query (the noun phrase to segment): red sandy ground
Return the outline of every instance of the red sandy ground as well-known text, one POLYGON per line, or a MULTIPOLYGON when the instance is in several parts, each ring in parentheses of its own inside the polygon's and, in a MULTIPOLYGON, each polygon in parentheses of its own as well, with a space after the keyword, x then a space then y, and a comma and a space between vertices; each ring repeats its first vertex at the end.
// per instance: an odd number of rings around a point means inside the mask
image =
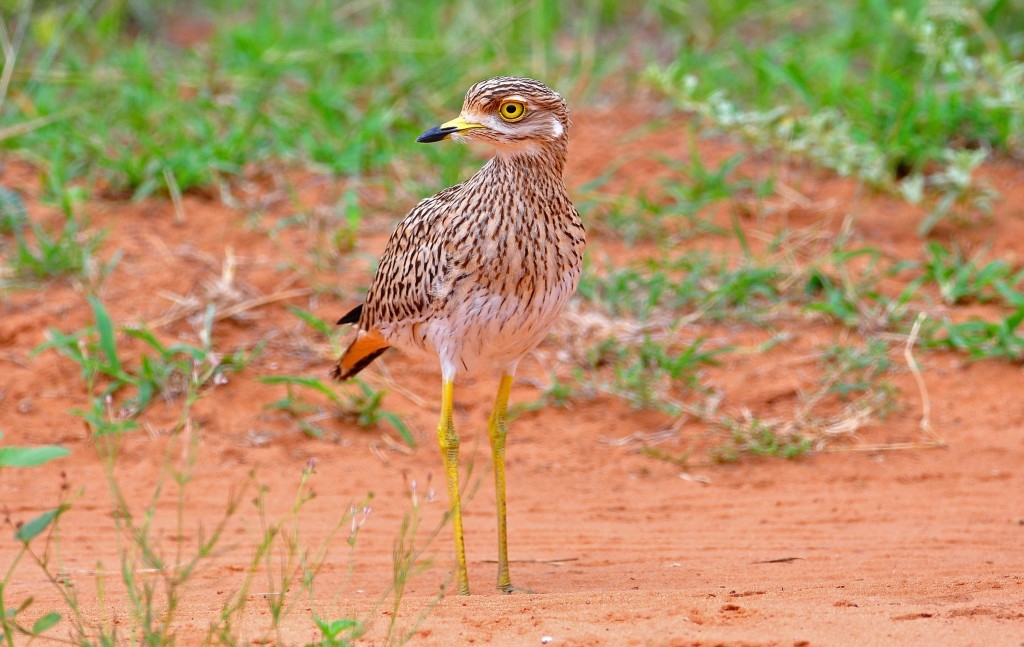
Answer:
MULTIPOLYGON (((555 645, 1018 645, 1024 641, 1024 408, 1021 366, 997 361, 971 363, 958 354, 916 351, 931 402, 931 422, 947 448, 855 452, 858 445, 918 441, 921 400, 908 372, 896 376, 901 406, 896 413, 822 452, 795 461, 746 459, 722 466, 699 461, 686 470, 611 441, 664 428, 670 421, 603 396, 521 415, 513 424, 508 449, 510 539, 513 581, 538 593, 506 596, 494 591, 496 542, 485 422, 495 385, 484 379, 458 385, 463 455, 475 463, 464 513, 472 597, 446 596, 414 630, 413 645, 539 645, 546 636, 555 645)), ((247 484, 249 471, 269 487, 269 515, 280 518, 292 502, 304 466, 315 460, 314 498, 299 516, 303 541, 314 547, 349 506, 372 490, 376 498, 350 555, 344 529, 333 539, 331 557, 318 575, 314 600, 301 597, 277 637, 267 633, 266 578, 256 578, 239 630, 251 640, 297 644, 319 639, 309 611, 325 618, 372 617, 368 643, 384 642, 391 602, 374 606, 392 580, 392 550, 402 517, 410 510, 409 481, 416 480, 421 500, 432 486, 439 497, 422 505, 422 542, 446 509, 433 433, 438 380, 435 366, 393 351, 380 364, 406 392, 390 392, 384 407, 402 414, 421 445, 408 455, 381 441, 382 428, 365 430, 338 420, 325 420, 326 440, 308 439, 293 423, 262 408, 283 395, 283 387, 258 383, 260 375, 326 375, 332 351, 284 308, 294 302, 331 321, 351 307, 398 214, 379 213, 365 221, 355 253, 317 271, 306 256, 320 242, 309 227, 286 229, 274 244, 264 230, 296 210, 276 178, 260 177, 237 190, 266 205, 257 217, 198 195, 184 197, 185 223, 177 226, 170 202, 98 200, 84 207, 93 224, 109 230, 102 257, 122 248, 125 256, 100 293, 117 322, 158 321, 170 308, 164 293, 200 295, 219 276, 229 248, 238 259, 233 284, 242 300, 319 283, 345 286, 352 299, 304 296, 272 303, 216 324, 214 345, 224 351, 266 339, 267 349, 249 368, 206 392, 194 409, 193 428, 200 437, 194 481, 186 492, 187 535, 212 527, 233 491, 247 484)), ((0 307, 0 424, 6 444, 61 443, 73 454, 42 469, 0 473, 0 499, 13 521, 29 520, 58 501, 62 470, 79 496, 62 522, 63 568, 79 589, 86 621, 128 623, 127 602, 117 586, 121 537, 116 533, 103 470, 81 421, 68 412, 86 403, 79 367, 51 352, 29 357, 51 325, 70 332, 92 323, 82 292, 59 280, 44 288, 10 293, 0 307), (97 570, 107 570, 108 602, 100 608, 94 594, 97 570)), ((785 228, 834 234, 851 214, 853 239, 895 258, 920 258, 923 244, 914 232, 923 212, 822 173, 754 157, 742 167, 753 177, 769 169, 804 198, 774 202, 772 217, 742 221, 750 239, 785 228)), ((725 410, 747 407, 765 417, 791 411, 801 389, 814 384, 813 349, 847 334, 833 323, 802 318, 783 325, 794 337, 764 353, 731 354, 708 377, 726 393, 725 410)), ((650 116, 640 113, 623 126, 620 111, 577 118, 567 177, 577 187, 603 171, 609 160, 624 161, 608 189, 637 192, 669 174, 650 154, 686 159, 689 145, 671 135, 627 137, 650 116)), ((220 551, 186 588, 178 626, 178 644, 194 644, 245 574, 260 528, 250 489, 220 551)), ((1008 162, 986 168, 986 177, 1004 195, 991 220, 964 228, 943 224, 934 237, 1020 264, 1024 170, 1008 162)), ((138 513, 151 494, 180 401, 155 404, 122 447, 117 475, 138 513)), ((399 625, 410 628, 447 580, 453 562, 447 527, 424 551, 432 566, 408 581, 399 625)), ((61 608, 54 588, 32 564, 22 563, 7 593, 9 602, 36 596, 36 612, 61 608)), ((525 363, 513 400, 534 401, 558 364, 550 342, 525 363)), ((37 201, 39 190, 31 169, 8 162, 0 181, 27 194, 33 217, 56 223, 60 217, 37 201)), ((750 348, 770 334, 739 323, 698 325, 686 333, 750 348)), ((292 177, 301 205, 333 205, 342 190, 328 181, 292 177)), ((626 248, 600 227, 592 227, 592 259, 621 262, 646 250, 626 248)), ((674 455, 706 440, 706 425, 690 420, 661 449, 674 455)), ((166 551, 174 547, 174 489, 161 499, 155 524, 166 551)), ((712 167, 737 150, 722 141, 701 141, 698 150, 712 167)), ((195 328, 182 318, 159 329, 163 337, 197 343, 195 328)), ((4 570, 16 547, 5 529, 0 538, 0 562, 4 570)), ((728 248, 722 237, 697 237, 687 247, 728 248)), ((367 378, 383 384, 378 367, 367 378)))

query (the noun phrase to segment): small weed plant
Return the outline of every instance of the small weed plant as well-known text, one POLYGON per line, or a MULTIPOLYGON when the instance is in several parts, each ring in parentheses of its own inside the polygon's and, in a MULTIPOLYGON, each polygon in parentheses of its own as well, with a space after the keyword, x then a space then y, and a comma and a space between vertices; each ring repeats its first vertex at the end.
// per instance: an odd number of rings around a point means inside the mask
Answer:
POLYGON ((713 451, 712 457, 715 462, 725 463, 737 461, 741 455, 746 454, 761 457, 778 457, 788 459, 795 459, 808 453, 813 445, 811 440, 796 432, 780 430, 779 426, 750 415, 746 413, 741 419, 725 418, 721 422, 728 432, 728 440, 713 451))
MULTIPOLYGON (((226 539, 247 499, 252 501, 260 526, 240 581, 207 623, 205 644, 237 644, 253 631, 243 620, 257 598, 265 600, 267 624, 256 638, 260 642, 288 643, 282 629, 304 600, 315 601, 317 576, 331 557, 331 548, 341 531, 348 528, 347 545, 354 551, 360 530, 370 514, 372 494, 343 511, 322 538, 311 544, 304 531, 306 510, 314 498, 315 464, 303 469, 293 502, 282 515, 271 514, 267 487, 251 472, 247 482, 226 492, 224 506, 212 519, 192 520, 186 508, 189 493, 201 478, 202 431, 192 414, 195 403, 206 396, 222 370, 241 369, 250 354, 226 364, 213 352, 213 312, 207 312, 198 347, 162 344, 149 330, 117 327, 99 299, 89 299, 95 322, 91 328, 67 335, 53 331, 42 350, 53 349, 78 363, 93 407, 78 412, 91 432, 91 444, 102 464, 113 511, 111 529, 116 538, 117 567, 109 570, 101 559, 96 565, 95 576, 99 621, 92 621, 75 580, 66 574, 62 559, 60 528, 76 497, 65 482, 56 505, 28 522, 16 523, 4 514, 19 547, 14 560, 0 576, 0 645, 52 635, 62 623, 66 642, 80 645, 173 644, 181 639, 182 604, 198 581, 196 577, 231 548, 226 539), (135 419, 158 394, 179 402, 178 420, 167 434, 162 460, 148 499, 140 504, 129 498, 121 472, 122 448, 135 419), (28 565, 41 572, 61 599, 62 609, 38 613, 32 598, 17 602, 5 595, 10 583, 28 565), (129 362, 121 343, 141 341, 148 352, 129 362), (126 611, 110 611, 111 598, 126 600, 126 611), (172 531, 162 530, 166 510, 173 510, 172 531), (253 584, 265 577, 264 594, 253 596, 253 584)), ((419 530, 421 504, 434 498, 431 490, 423 497, 412 484, 412 507, 403 520, 395 545, 393 582, 367 617, 326 621, 314 612, 310 620, 321 632, 324 645, 348 645, 368 630, 378 607, 387 603, 393 614, 386 632, 386 644, 405 644, 436 602, 405 623, 398 622, 407 582, 431 566, 422 552, 448 521, 445 515, 424 542, 419 530)), ((68 454, 61 446, 0 447, 0 470, 37 467, 68 454)), ((380 394, 365 391, 354 400, 370 425, 379 418, 380 394)))
POLYGON ((148 350, 139 356, 137 367, 132 367, 120 352, 117 341, 117 329, 106 308, 97 297, 88 297, 95 323, 91 327, 68 334, 52 328, 48 331, 49 340, 36 349, 35 353, 52 350, 70 359, 80 366, 82 378, 93 396, 90 409, 86 414, 94 429, 116 396, 121 399, 114 418, 134 427, 131 421, 160 394, 169 399, 183 394, 193 382, 202 387, 225 382, 224 373, 241 370, 259 352, 258 348, 251 352, 240 351, 226 356, 214 352, 212 346, 212 332, 215 310, 212 306, 207 308, 200 336, 202 344, 198 346, 183 344, 164 344, 148 328, 122 326, 120 330, 125 335, 140 342, 148 350))
MULTIPOLYGON (((14 528, 14 540, 19 543, 19 548, 8 567, 0 575, 0 643, 12 647, 16 644, 15 639, 30 641, 40 637, 58 624, 63 618, 62 614, 52 611, 38 615, 33 608, 34 600, 29 598, 14 606, 8 606, 12 602, 5 598, 5 591, 11 583, 20 562, 27 557, 36 564, 45 563, 49 549, 49 544, 39 552, 33 544, 33 540, 45 533, 56 524, 63 513, 67 511, 69 504, 62 500, 59 505, 24 523, 14 524, 5 505, 3 510, 5 526, 14 528), (30 614, 37 615, 36 619, 29 624, 21 618, 30 614)), ((35 468, 68 455, 69 451, 61 446, 47 445, 43 446, 0 446, 0 473, 7 469, 28 469, 35 468)))
POLYGON ((332 416, 351 421, 363 428, 373 428, 384 422, 388 422, 410 447, 415 447, 416 443, 411 431, 398 415, 393 412, 381 409, 386 392, 375 389, 360 379, 353 380, 356 386, 340 396, 335 388, 317 377, 284 375, 259 378, 262 383, 286 386, 286 393, 284 397, 267 405, 268 409, 281 411, 291 417, 305 434, 317 438, 324 438, 325 432, 316 422, 332 416), (317 393, 328 400, 332 413, 327 415, 323 407, 313 404, 302 397, 303 392, 317 393))

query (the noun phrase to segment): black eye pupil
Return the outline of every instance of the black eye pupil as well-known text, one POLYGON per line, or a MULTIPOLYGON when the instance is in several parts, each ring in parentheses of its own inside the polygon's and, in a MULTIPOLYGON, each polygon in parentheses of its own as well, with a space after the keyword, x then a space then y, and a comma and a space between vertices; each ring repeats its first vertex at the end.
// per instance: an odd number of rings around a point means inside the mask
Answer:
POLYGON ((510 114, 514 113, 516 109, 514 106, 510 105, 506 107, 506 111, 510 114))

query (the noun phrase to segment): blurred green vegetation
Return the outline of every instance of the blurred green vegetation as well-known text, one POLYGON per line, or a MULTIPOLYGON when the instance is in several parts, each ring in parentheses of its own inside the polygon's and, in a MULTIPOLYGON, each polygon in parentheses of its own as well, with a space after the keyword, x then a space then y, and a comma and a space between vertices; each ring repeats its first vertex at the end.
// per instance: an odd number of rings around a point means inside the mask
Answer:
POLYGON ((714 40, 692 40, 692 46, 678 48, 669 71, 678 78, 692 74, 699 85, 693 96, 705 100, 717 92, 728 96, 744 110, 767 110, 784 107, 802 115, 837 109, 850 124, 854 140, 875 142, 885 149, 890 173, 903 177, 938 155, 944 146, 1010 148, 1017 154, 1024 154, 1024 92, 1010 82, 1024 83, 1024 3, 1012 0, 991 0, 982 2, 866 0, 845 3, 779 0, 764 2, 733 2, 728 12, 720 5, 714 40))
POLYGON ((1019 0, 958 1, 954 0, 887 1, 867 0, 845 3, 780 1, 747 4, 747 10, 721 13, 731 23, 714 39, 679 48, 671 64, 650 66, 646 76, 682 109, 696 114, 705 127, 737 135, 748 142, 890 191, 929 210, 918 231, 926 236, 939 221, 955 216, 971 219, 988 213, 997 194, 974 176, 977 168, 995 154, 1024 160, 1024 4, 1019 0))
MULTIPOLYGON (((5 69, 0 94, 0 146, 37 163, 56 185, 85 176, 109 190, 140 195, 208 186, 254 162, 294 161, 336 174, 360 175, 384 169, 399 150, 441 163, 445 181, 457 178, 463 157, 460 147, 433 147, 409 153, 411 136, 453 111, 470 83, 500 73, 540 77, 569 95, 577 109, 585 102, 626 102, 643 80, 642 72, 684 109, 715 114, 711 127, 768 127, 783 114, 788 130, 760 140, 780 147, 779 136, 822 153, 811 158, 841 173, 852 172, 879 186, 912 177, 901 189, 912 199, 944 179, 924 172, 933 164, 948 166, 949 149, 994 150, 1020 156, 1024 147, 1024 0, 985 0, 978 2, 863 0, 841 3, 806 0, 650 0, 644 2, 524 0, 484 5, 464 0, 329 2, 97 0, 38 2, 3 0, 5 69), (726 97, 734 114, 723 122, 718 111, 726 97)), ((970 160, 960 160, 959 169, 971 172, 970 160)))
MULTIPOLYGON (((172 181, 182 190, 205 186, 250 164, 272 159, 310 164, 333 173, 352 175, 379 170, 419 132, 457 109, 463 93, 471 82, 497 74, 525 74, 558 80, 555 85, 586 88, 617 62, 615 58, 597 57, 598 33, 615 16, 608 3, 510 3, 485 13, 471 2, 260 2, 162 3, 140 1, 51 3, 7 15, 11 83, 0 107, 0 144, 37 163, 57 184, 87 176, 109 189, 141 195, 167 190, 172 181), (564 34, 573 34, 570 44, 559 40, 564 34)), ((462 154, 457 146, 421 153, 457 161, 462 154)))

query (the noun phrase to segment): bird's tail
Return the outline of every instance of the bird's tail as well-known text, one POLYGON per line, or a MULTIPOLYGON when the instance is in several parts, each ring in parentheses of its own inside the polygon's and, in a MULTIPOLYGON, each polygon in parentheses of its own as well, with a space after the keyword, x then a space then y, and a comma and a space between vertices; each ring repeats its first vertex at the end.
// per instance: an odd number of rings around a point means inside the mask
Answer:
POLYGON ((331 376, 337 380, 345 380, 354 376, 367 366, 386 350, 390 346, 377 331, 360 330, 354 340, 337 361, 331 372, 331 376))

